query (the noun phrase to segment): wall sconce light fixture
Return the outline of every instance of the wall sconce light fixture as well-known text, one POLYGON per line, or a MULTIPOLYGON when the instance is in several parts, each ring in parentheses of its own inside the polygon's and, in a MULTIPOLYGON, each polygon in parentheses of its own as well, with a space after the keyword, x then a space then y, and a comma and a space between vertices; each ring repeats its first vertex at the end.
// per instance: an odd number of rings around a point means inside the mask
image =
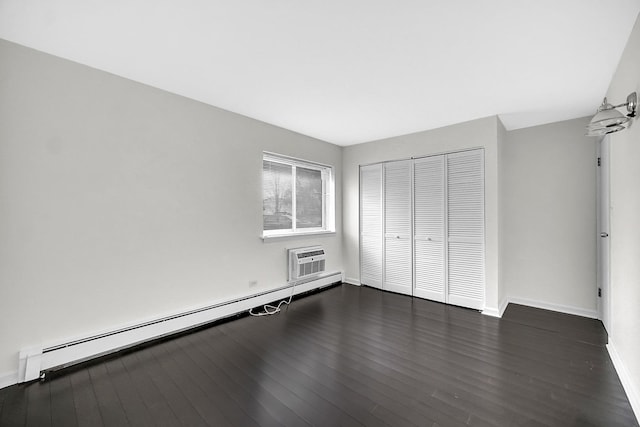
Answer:
POLYGON ((591 120, 587 128, 586 136, 601 136, 623 130, 630 126, 633 118, 636 117, 637 103, 637 92, 632 92, 627 98, 626 102, 618 105, 613 105, 608 102, 606 96, 598 109, 596 114, 591 120), (626 107, 628 112, 626 116, 621 113, 616 109, 621 107, 626 107))

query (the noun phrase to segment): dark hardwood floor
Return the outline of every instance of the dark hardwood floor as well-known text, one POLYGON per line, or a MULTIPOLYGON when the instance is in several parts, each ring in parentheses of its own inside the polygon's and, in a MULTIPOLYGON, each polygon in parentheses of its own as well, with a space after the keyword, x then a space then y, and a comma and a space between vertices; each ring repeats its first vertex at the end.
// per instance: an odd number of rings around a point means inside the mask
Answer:
POLYGON ((176 426, 183 425, 240 426, 529 426, 638 426, 605 347, 606 334, 599 321, 510 304, 501 320, 477 312, 367 288, 343 285, 297 300, 275 317, 245 317, 76 368, 40 383, 13 386, 0 390, 0 425, 57 426, 176 426))

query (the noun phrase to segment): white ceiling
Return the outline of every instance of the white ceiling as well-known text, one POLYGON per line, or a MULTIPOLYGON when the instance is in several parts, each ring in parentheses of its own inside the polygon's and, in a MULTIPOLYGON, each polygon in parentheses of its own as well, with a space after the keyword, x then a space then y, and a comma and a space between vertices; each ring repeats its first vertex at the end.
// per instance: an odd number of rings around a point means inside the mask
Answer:
POLYGON ((499 113, 508 130, 593 114, 606 91, 640 9, 639 0, 197 0, 0 0, 0 37, 30 47, 342 146, 425 130, 499 113))

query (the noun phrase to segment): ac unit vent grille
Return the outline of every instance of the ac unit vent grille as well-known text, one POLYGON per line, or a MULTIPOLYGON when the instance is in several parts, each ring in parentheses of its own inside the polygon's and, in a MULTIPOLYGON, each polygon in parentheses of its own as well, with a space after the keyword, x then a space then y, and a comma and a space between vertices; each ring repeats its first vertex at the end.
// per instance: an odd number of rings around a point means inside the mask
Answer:
POLYGON ((321 250, 317 250, 300 253, 297 254, 297 258, 299 259, 312 257, 322 255, 324 255, 324 250, 320 249, 321 250))
POLYGON ((288 258, 289 266, 289 280, 296 280, 316 275, 325 271, 326 264, 324 248, 320 247, 307 247, 309 248, 290 249, 288 258))
POLYGON ((325 260, 321 260, 319 261, 314 261, 299 265, 298 278, 314 274, 325 271, 325 260))

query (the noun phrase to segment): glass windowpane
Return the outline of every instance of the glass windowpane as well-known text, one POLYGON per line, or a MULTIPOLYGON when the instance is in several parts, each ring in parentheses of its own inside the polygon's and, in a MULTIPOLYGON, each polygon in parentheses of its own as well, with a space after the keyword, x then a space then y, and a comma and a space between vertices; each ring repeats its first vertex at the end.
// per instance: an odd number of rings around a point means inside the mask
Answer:
POLYGON ((322 171, 298 167, 296 169, 296 228, 319 228, 323 226, 322 217, 322 171))
POLYGON ((263 163, 263 230, 273 230, 292 229, 292 166, 275 162, 264 160, 263 163))

